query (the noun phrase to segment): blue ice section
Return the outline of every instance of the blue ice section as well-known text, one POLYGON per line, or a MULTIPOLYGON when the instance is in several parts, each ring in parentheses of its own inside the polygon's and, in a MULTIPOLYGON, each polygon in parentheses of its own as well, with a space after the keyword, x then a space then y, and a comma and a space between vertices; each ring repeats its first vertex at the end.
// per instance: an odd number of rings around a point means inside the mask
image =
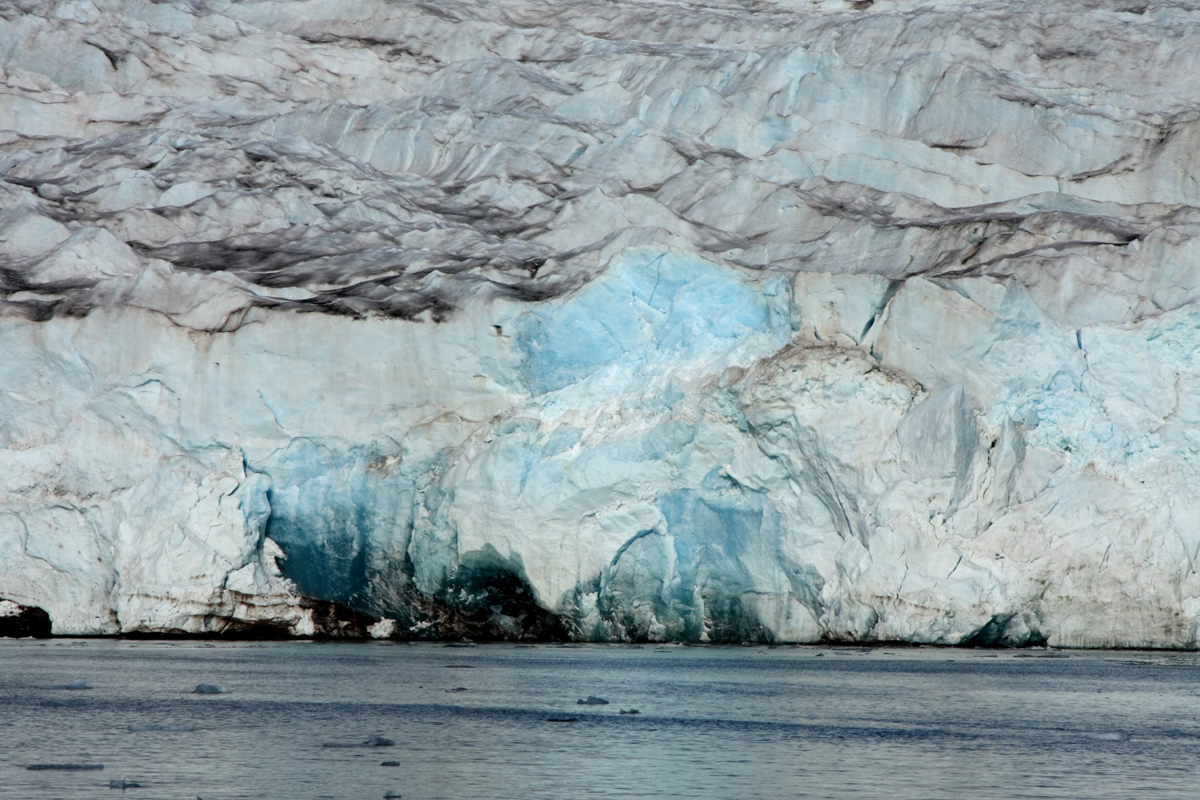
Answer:
POLYGON ((765 528, 773 533, 775 515, 762 495, 734 485, 714 470, 695 488, 683 488, 664 493, 657 502, 666 523, 665 530, 644 531, 621 548, 612 568, 600 577, 598 608, 606 624, 584 634, 601 639, 612 637, 642 640, 652 635, 643 618, 633 611, 639 602, 651 610, 656 621, 665 628, 658 633, 670 639, 701 641, 705 635, 713 641, 769 640, 753 610, 745 607, 740 599, 755 586, 751 572, 762 556, 753 552, 755 542, 762 542, 765 528))
POLYGON ((753 581, 744 564, 744 548, 760 540, 764 514, 763 496, 751 492, 681 489, 666 494, 659 499, 658 505, 667 523, 667 530, 674 538, 674 547, 678 558, 677 569, 683 579, 680 600, 685 603, 691 602, 693 586, 707 596, 736 597, 753 586, 753 581))
MULTIPOLYGON (((412 440, 335 447, 301 437, 252 467, 270 476, 268 534, 286 553, 280 568, 306 595, 341 602, 374 613, 401 614, 405 600, 399 588, 411 584, 432 595, 454 590, 451 578, 462 575, 454 524, 447 512, 455 505, 456 479, 483 480, 482 496, 552 498, 575 496, 581 506, 631 480, 666 486, 689 461, 697 433, 696 420, 674 418, 669 411, 685 394, 672 380, 680 372, 714 377, 729 363, 748 364, 784 345, 791 335, 789 281, 784 278, 760 280, 690 255, 635 249, 618 255, 607 270, 573 294, 527 307, 514 326, 514 340, 522 356, 520 379, 538 402, 555 402, 536 396, 577 385, 587 403, 590 378, 600 373, 617 379, 596 384, 597 395, 625 389, 623 381, 653 375, 659 380, 641 382, 637 401, 655 423, 625 435, 579 447, 584 431, 568 425, 545 426, 534 416, 505 417, 491 422, 487 448, 470 474, 451 469, 461 456, 456 448, 441 451, 412 440), (425 522, 414 534, 417 508, 425 522)), ((695 638, 702 632, 694 597, 698 590, 711 617, 718 597, 741 595, 750 584, 743 547, 757 536, 764 519, 764 499, 712 476, 703 485, 671 491, 658 501, 668 528, 628 552, 607 595, 625 601, 646 591, 645 581, 668 581, 654 559, 634 565, 647 549, 668 535, 674 548, 671 587, 653 591, 663 605, 659 618, 672 621, 672 636, 695 638)), ((737 610, 728 612, 730 631, 740 626, 737 610)), ((509 568, 520 577, 520 555, 509 568)), ((461 554, 476 566, 481 554, 461 554)))
POLYGON ((775 327, 777 317, 771 306, 772 295, 764 290, 764 286, 729 268, 717 266, 691 255, 635 250, 619 255, 610 268, 578 293, 549 302, 521 316, 517 326, 517 343, 525 357, 521 375, 531 393, 539 394, 572 385, 616 363, 634 370, 642 363, 666 356, 693 358, 712 348, 732 345, 746 334, 775 327))
POLYGON ((403 550, 411 524, 413 495, 412 478, 387 465, 387 456, 396 453, 394 442, 337 453, 309 439, 297 439, 255 468, 272 476, 272 487, 268 494, 271 510, 266 532, 286 554, 279 566, 304 594, 374 611, 377 601, 367 595, 373 551, 382 543, 403 550), (400 542, 386 541, 399 535, 400 542))

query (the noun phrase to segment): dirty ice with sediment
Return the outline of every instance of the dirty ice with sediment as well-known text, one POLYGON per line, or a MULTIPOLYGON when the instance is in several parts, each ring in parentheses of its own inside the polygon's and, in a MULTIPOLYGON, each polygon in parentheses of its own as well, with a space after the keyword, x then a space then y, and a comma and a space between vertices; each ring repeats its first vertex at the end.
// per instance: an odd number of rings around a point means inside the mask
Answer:
POLYGON ((1200 6, 1186 2, 663 2, 174 2, 73 0, 0 4, 0 597, 7 616, 43 608, 57 634, 371 631, 375 636, 809 642, 823 640, 1194 648, 1200 616, 1200 244, 1200 6))

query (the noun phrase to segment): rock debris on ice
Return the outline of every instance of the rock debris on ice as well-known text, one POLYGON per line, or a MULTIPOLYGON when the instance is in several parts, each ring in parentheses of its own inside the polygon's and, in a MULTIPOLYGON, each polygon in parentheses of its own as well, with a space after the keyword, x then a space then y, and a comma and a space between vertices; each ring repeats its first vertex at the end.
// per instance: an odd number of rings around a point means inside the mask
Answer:
POLYGON ((57 634, 156 632, 679 641, 864 641, 1195 647, 1200 609, 1200 238, 1200 8, 1189 2, 945 3, 766 0, 673 5, 655 0, 407 3, 19 0, 0 4, 0 599, 46 610, 57 634))

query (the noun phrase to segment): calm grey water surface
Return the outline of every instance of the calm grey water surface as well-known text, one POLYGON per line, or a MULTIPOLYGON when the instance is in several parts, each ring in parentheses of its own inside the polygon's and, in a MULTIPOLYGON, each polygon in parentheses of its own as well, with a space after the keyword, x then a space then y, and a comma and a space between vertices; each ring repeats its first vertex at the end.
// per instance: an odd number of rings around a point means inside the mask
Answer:
POLYGON ((390 790, 414 800, 442 798, 921 798, 1195 798, 1200 747, 1200 658, 1196 654, 1012 651, 922 649, 483 646, 467 649, 388 643, 330 644, 0 640, 0 798, 118 798, 107 782, 126 777, 144 784, 124 794, 138 799, 381 798, 390 790), (104 763, 100 772, 34 772, 26 764, 65 762, 104 763), (355 743, 375 734, 396 741, 393 748, 324 748, 324 742, 355 743), (196 725, 195 731, 129 732, 130 723, 196 725), (229 692, 215 697, 180 693, 201 683, 219 683, 229 692), (46 688, 81 678, 95 688, 83 692, 46 688), (608 698, 608 706, 579 706, 575 701, 592 694, 608 698), (547 722, 550 717, 577 717, 574 723, 547 722), (67 699, 84 705, 47 706, 67 699))

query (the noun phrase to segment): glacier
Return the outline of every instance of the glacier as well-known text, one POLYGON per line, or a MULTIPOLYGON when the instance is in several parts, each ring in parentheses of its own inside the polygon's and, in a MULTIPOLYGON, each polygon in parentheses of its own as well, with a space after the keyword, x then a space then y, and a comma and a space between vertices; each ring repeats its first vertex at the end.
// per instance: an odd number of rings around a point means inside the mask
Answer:
POLYGON ((1200 35, 1200 5, 1118 0, 1033 4, 826 0, 386 2, 179 0, 9 0, 0 4, 0 610, 5 617, 44 609, 56 635, 193 634, 721 642, 901 641, 953 645, 1197 648, 1200 603, 1200 35))

